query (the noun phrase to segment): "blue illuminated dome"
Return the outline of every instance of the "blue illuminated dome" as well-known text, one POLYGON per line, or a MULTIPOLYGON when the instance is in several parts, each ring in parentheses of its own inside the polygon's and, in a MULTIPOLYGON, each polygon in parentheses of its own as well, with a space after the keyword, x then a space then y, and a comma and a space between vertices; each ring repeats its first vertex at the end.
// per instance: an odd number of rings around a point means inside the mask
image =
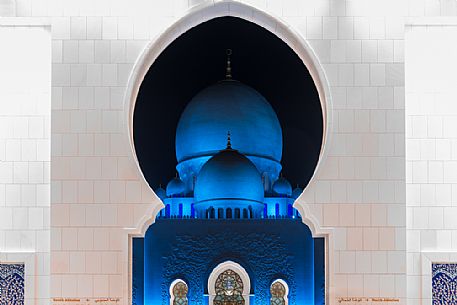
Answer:
POLYGON ((237 81, 231 80, 223 80, 203 90, 194 97, 187 106, 182 114, 177 127, 176 136, 176 157, 178 162, 177 169, 188 189, 192 189, 193 177, 197 176, 202 166, 224 146, 226 132, 230 131, 233 137, 233 147, 254 163, 260 173, 265 176, 270 183, 276 180, 281 169, 280 163, 282 155, 282 130, 278 119, 272 107, 262 95, 252 88, 237 81))
POLYGON ((194 194, 195 196, 195 207, 197 211, 203 211, 210 207, 219 208, 248 208, 250 205, 253 210, 258 212, 263 209, 264 190, 261 177, 255 165, 246 157, 237 151, 229 148, 219 152, 206 163, 202 168, 196 182, 194 194))
POLYGON ((154 191, 159 198, 162 199, 166 198, 167 196, 165 189, 163 189, 160 185, 159 188, 155 189, 154 191))
POLYGON ((283 177, 280 177, 273 185, 273 187, 272 187, 275 194, 290 197, 292 194, 292 187, 288 180, 283 177))
POLYGON ((300 196, 303 191, 303 189, 301 189, 301 188, 297 186, 293 191, 292 194, 292 198, 296 199, 300 196))
POLYGON ((185 185, 182 180, 178 177, 174 177, 167 185, 166 190, 166 195, 169 197, 177 196, 181 196, 185 194, 186 193, 186 189, 185 185))

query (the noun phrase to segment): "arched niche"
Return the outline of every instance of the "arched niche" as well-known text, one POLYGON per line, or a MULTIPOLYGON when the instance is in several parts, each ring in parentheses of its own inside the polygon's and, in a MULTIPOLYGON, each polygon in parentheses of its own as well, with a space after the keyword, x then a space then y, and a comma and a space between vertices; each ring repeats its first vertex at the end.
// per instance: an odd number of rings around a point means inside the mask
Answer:
POLYGON ((188 286, 186 282, 184 280, 180 279, 175 279, 170 285, 169 291, 170 295, 170 305, 175 305, 177 299, 176 298, 178 297, 185 298, 185 300, 179 300, 181 301, 177 304, 188 304, 187 298, 188 286), (177 296, 177 294, 185 294, 184 295, 177 296), (177 292, 178 289, 178 293, 177 292))
POLYGON ((235 262, 231 261, 226 261, 221 263, 215 267, 209 276, 208 280, 208 284, 209 304, 212 305, 216 296, 216 282, 219 276, 228 270, 234 271, 238 275, 239 275, 243 284, 242 296, 245 302, 245 305, 249 305, 249 296, 251 287, 250 284, 250 279, 248 274, 244 268, 239 264, 235 262))
MULTIPOLYGON (((149 69, 160 54, 178 37, 190 29, 211 19, 228 16, 240 18, 261 26, 281 39, 297 54, 310 73, 318 93, 322 111, 323 121, 323 129, 322 142, 318 162, 313 175, 308 185, 312 184, 320 169, 321 164, 326 155, 326 149, 331 133, 328 131, 332 128, 331 111, 331 96, 326 76, 322 67, 308 42, 304 39, 292 28, 279 19, 248 5, 233 1, 223 1, 214 3, 203 4, 195 7, 160 35, 154 41, 147 45, 135 64, 129 79, 124 101, 124 108, 126 117, 124 121, 126 133, 132 154, 130 155, 134 162, 138 174, 147 185, 147 183, 139 164, 133 139, 133 113, 141 84, 149 69)), ((148 226, 153 223, 156 215, 163 207, 161 200, 155 196, 153 191, 149 188, 151 192, 151 196, 155 199, 147 214, 141 219, 137 234, 143 235, 148 226)), ((308 218, 304 222, 312 227, 318 222, 309 213, 301 216, 308 218)), ((299 200, 293 206, 300 205, 299 200)))
POLYGON ((288 285, 284 280, 280 279, 277 279, 273 281, 270 286, 270 293, 272 298, 273 296, 272 290, 275 285, 280 285, 284 290, 284 294, 283 298, 284 302, 284 305, 288 305, 289 286, 288 285))
MULTIPOLYGON (((284 41, 300 58, 309 71, 317 89, 322 109, 323 121, 323 135, 319 158, 316 168, 308 186, 312 183, 320 171, 322 160, 326 158, 328 144, 330 140, 332 126, 331 97, 328 81, 323 68, 313 50, 307 41, 291 27, 278 18, 249 5, 234 1, 219 1, 215 2, 208 2, 194 7, 188 11, 173 24, 162 32, 159 36, 148 44, 138 58, 129 77, 128 84, 124 98, 124 110, 125 116, 124 125, 125 135, 129 144, 131 152, 130 156, 133 160, 138 176, 142 179, 144 184, 148 184, 139 165, 133 140, 133 114, 140 86, 146 74, 156 59, 166 47, 182 34, 199 24, 215 18, 229 16, 241 18, 254 23, 266 29, 284 41)), ((315 237, 325 237, 326 251, 326 303, 329 304, 333 294, 332 283, 332 273, 327 270, 332 270, 333 262, 333 256, 328 254, 333 252, 331 229, 321 228, 317 219, 310 211, 309 205, 299 199, 293 205, 301 214, 303 222, 308 226, 315 237)), ((129 230, 130 237, 143 236, 150 225, 154 223, 156 216, 164 206, 160 200, 150 188, 150 194, 154 199, 147 212, 138 222, 138 227, 129 230)), ((308 190, 305 187, 304 193, 308 190)))

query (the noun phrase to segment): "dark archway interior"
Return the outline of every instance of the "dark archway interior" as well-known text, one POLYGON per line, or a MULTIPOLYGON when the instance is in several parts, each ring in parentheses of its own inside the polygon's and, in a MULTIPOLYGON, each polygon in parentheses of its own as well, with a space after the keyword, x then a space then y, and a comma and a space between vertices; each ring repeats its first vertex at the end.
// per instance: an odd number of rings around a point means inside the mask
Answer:
POLYGON ((255 24, 236 17, 220 17, 201 24, 184 33, 165 49, 150 68, 140 88, 134 112, 134 143, 140 166, 148 183, 154 189, 160 184, 164 185, 175 176, 176 159, 175 154, 175 132, 179 118, 186 105, 197 92, 225 77, 226 49, 232 49, 232 70, 233 78, 253 87, 268 100, 278 115, 283 131, 283 176, 287 178, 294 187, 298 184, 302 187, 306 186, 313 173, 318 161, 323 135, 323 118, 317 90, 307 69, 293 50, 274 34, 255 24))

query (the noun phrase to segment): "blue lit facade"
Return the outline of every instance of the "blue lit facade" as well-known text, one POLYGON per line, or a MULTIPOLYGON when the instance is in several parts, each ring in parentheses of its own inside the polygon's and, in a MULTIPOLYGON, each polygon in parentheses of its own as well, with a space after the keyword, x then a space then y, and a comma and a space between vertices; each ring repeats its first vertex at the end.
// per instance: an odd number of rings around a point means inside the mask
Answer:
POLYGON ((159 187, 155 191, 165 205, 152 226, 148 230, 144 238, 133 238, 133 305, 190 304, 195 305, 212 304, 208 285, 211 272, 220 264, 227 261, 234 261, 245 269, 249 277, 250 289, 248 295, 238 296, 246 304, 270 304, 272 282, 279 279, 287 286, 289 305, 324 304, 324 240, 319 238, 313 239, 309 228, 301 222, 299 213, 292 207, 294 201, 303 191, 299 188, 293 189, 286 178, 281 176, 282 130, 275 112, 263 96, 253 89, 237 81, 225 80, 203 90, 192 99, 182 114, 176 132, 177 175, 167 184, 166 189, 159 187), (186 284, 178 299, 174 294, 172 285, 178 280, 186 284))

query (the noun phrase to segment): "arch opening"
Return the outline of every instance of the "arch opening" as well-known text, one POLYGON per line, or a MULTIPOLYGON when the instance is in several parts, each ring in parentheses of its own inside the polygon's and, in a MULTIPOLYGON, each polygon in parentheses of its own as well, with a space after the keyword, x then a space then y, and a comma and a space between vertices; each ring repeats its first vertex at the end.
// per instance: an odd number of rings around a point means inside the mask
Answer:
MULTIPOLYGON (((318 159, 321 159, 324 152, 324 146, 328 129, 327 123, 325 119, 328 114, 328 110, 325 105, 329 98, 328 91, 325 84, 325 75, 316 67, 318 66, 317 62, 313 57, 312 51, 306 45, 303 49, 303 45, 297 44, 297 40, 285 38, 284 40, 295 50, 299 49, 298 53, 301 59, 311 65, 310 71, 316 84, 320 99, 319 99, 323 106, 322 111, 323 122, 322 127, 323 128, 322 133, 323 134, 322 141, 319 151, 319 155, 318 159), (321 79, 324 80, 323 84, 321 84, 321 79)), ((156 46, 151 47, 148 52, 145 53, 141 59, 143 72, 142 72, 135 76, 135 71, 133 79, 130 80, 129 90, 133 93, 129 99, 129 125, 130 131, 129 135, 132 146, 133 155, 135 160, 138 161, 136 151, 133 142, 133 110, 136 99, 130 98, 138 93, 139 86, 138 75, 146 75, 145 68, 154 62, 161 51, 157 50, 163 50, 163 46, 167 46, 172 39, 176 38, 179 33, 175 32, 171 34, 170 31, 160 37, 156 43, 156 46)), ((307 224, 315 234, 322 233, 312 218, 307 218, 309 215, 306 210, 300 209, 304 216, 303 222, 307 224)), ((143 225, 139 232, 144 235, 145 232, 149 225, 154 221, 154 217, 147 216, 143 221, 143 225)), ((212 9, 202 7, 201 10, 195 10, 200 12, 205 9, 211 12, 204 17, 208 19, 221 17, 220 9, 217 13, 216 11, 211 13, 212 9)), ((150 214, 155 215, 159 209, 160 204, 158 204, 152 208, 150 214)), ((249 207, 246 213, 248 213, 248 218, 254 218, 252 207, 249 207)), ((189 205, 191 218, 195 215, 193 203, 189 205)), ((189 22, 193 13, 192 12, 189 16, 179 22, 189 22)), ((270 30, 274 31, 275 28, 283 26, 280 22, 277 23, 270 30)), ((221 15, 232 15, 230 8, 221 15)), ((270 25, 263 24, 259 16, 258 22, 268 29, 270 25)), ((251 7, 240 4, 235 5, 239 5, 245 9, 253 10, 251 7)), ((140 173, 142 176, 144 174, 138 162, 136 162, 140 173)), ((264 179, 264 185, 272 184, 268 179, 264 179)), ((190 27, 190 25, 182 26, 181 23, 178 27, 185 29, 190 27)), ((286 33, 290 33, 289 29, 281 29, 286 33)), ((317 170, 318 163, 313 170, 314 175, 317 170)), ((220 8, 221 4, 216 4, 214 7, 220 8)), ((193 175, 192 179, 193 185, 196 183, 193 175)), ((264 13, 260 12, 261 16, 265 17, 264 13)), ((287 34, 291 37, 294 37, 294 34, 287 34)), ((252 20, 256 22, 255 18, 248 18, 252 20)), ((183 214, 185 209, 183 206, 183 214)), ((243 208, 243 216, 245 211, 243 208)), ((269 15, 267 18, 271 18, 269 15)))
POLYGON ((197 193, 201 168, 217 151, 225 148, 226 134, 230 130, 233 147, 246 157, 257 167, 265 193, 280 198, 297 198, 311 179, 318 163, 325 138, 325 109, 321 103, 319 91, 310 71, 295 51, 279 37, 261 26, 241 18, 225 16, 211 19, 191 28, 169 44, 157 57, 142 80, 132 113, 131 128, 134 150, 141 171, 149 185, 155 190, 163 181, 169 181, 166 192, 168 196, 163 201, 177 197, 188 197, 197 193), (224 96, 230 95, 236 90, 238 104, 232 114, 224 103, 224 96), (225 82, 226 48, 232 50, 230 55, 232 82, 225 82), (291 184, 299 186, 292 197, 291 184), (208 103, 204 99, 218 99, 216 103, 208 103), (247 101, 239 99, 245 94, 247 101), (269 52, 262 52, 266 48, 269 52))

